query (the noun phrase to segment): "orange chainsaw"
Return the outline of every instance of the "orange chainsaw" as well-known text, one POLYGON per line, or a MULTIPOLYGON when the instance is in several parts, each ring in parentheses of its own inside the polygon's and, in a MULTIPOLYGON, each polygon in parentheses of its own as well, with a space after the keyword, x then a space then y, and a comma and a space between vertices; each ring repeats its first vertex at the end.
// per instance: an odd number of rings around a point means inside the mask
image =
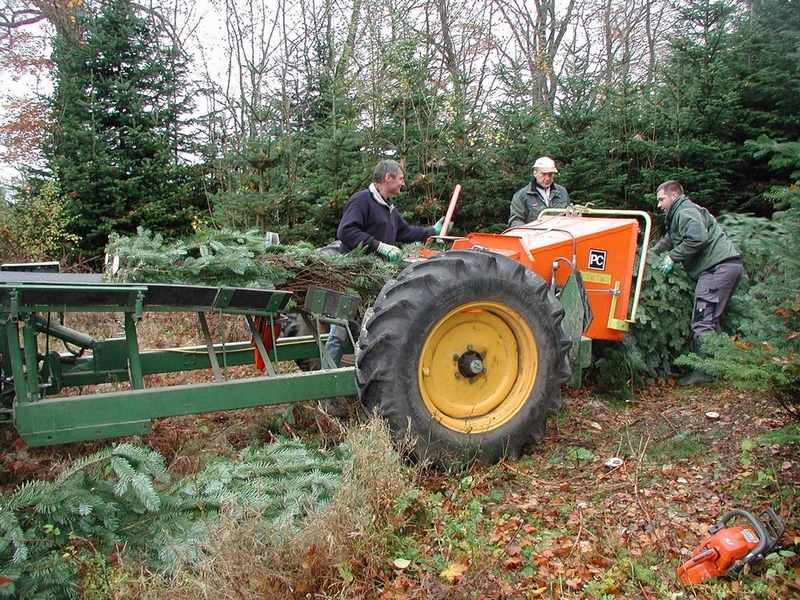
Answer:
POLYGON ((694 584, 740 570, 745 566, 761 559, 776 546, 784 532, 784 528, 778 517, 772 509, 768 508, 758 519, 745 510, 732 510, 727 513, 709 529, 708 535, 696 550, 693 557, 678 568, 677 573, 683 585, 694 584), (727 525, 736 517, 741 517, 747 520, 747 524, 732 526, 727 525))

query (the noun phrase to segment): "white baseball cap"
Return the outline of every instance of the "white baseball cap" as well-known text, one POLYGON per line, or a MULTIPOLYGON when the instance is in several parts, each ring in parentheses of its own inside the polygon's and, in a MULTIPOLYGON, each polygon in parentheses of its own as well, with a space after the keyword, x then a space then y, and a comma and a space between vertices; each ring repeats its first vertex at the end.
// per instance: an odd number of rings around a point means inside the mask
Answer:
POLYGON ((533 168, 539 170, 544 173, 558 173, 558 170, 553 159, 545 156, 544 156, 537 159, 534 164, 533 168))

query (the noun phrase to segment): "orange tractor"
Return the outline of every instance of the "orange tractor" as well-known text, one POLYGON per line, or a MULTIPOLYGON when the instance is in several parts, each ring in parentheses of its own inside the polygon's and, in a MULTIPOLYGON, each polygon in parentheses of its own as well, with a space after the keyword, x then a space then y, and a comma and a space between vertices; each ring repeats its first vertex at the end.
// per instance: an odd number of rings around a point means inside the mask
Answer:
MULTIPOLYGON (((650 230, 648 213, 573 208, 545 211, 537 221, 497 234, 473 233, 464 237, 440 237, 441 251, 428 250, 385 286, 364 317, 355 347, 355 366, 301 373, 280 370, 277 363, 325 357, 319 327, 310 335, 276 335, 292 294, 286 291, 188 285, 109 283, 98 276, 57 273, 58 264, 0 265, 0 385, 0 423, 12 424, 30 446, 148 433, 154 418, 321 399, 358 393, 366 411, 384 415, 397 441, 414 438, 413 456, 445 465, 479 460, 490 463, 506 455, 517 456, 526 444, 542 438, 547 417, 560 408, 562 384, 580 385, 582 370, 589 365, 591 340, 621 340, 636 315, 650 230), (137 324, 150 312, 196 313, 206 344, 182 348, 140 349, 137 324), (269 376, 227 381, 224 368, 252 362, 252 340, 214 342, 205 315, 246 319, 258 357, 269 376), (65 317, 77 312, 122 312, 125 331, 105 340, 66 327, 65 317), (147 376, 210 368, 214 381, 157 387, 165 379, 147 376), (95 393, 64 395, 62 389, 92 386, 95 393)), ((307 293, 303 319, 347 324, 355 320, 357 298, 315 289, 307 293)))
POLYGON ((357 392, 367 413, 376 410, 389 422, 395 440, 414 439, 413 456, 446 465, 478 460, 489 463, 521 453, 526 444, 542 439, 547 418, 560 408, 562 384, 580 385, 582 371, 591 360, 591 340, 620 341, 636 316, 644 269, 651 222, 647 212, 572 208, 546 210, 536 221, 495 234, 473 233, 463 237, 440 237, 450 248, 444 251, 423 250, 423 259, 414 261, 397 278, 387 283, 363 319, 355 356, 357 392))

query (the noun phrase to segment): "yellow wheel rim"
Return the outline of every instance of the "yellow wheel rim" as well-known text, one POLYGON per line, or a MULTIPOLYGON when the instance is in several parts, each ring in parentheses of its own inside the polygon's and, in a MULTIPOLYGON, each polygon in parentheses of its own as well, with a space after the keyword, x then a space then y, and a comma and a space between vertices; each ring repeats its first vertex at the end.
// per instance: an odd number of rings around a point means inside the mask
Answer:
POLYGON ((538 358, 535 340, 528 324, 520 315, 506 306, 493 302, 474 302, 463 305, 447 314, 436 323, 422 348, 418 379, 422 399, 435 420, 451 430, 466 433, 479 433, 498 428, 515 416, 527 401, 536 378, 538 358))

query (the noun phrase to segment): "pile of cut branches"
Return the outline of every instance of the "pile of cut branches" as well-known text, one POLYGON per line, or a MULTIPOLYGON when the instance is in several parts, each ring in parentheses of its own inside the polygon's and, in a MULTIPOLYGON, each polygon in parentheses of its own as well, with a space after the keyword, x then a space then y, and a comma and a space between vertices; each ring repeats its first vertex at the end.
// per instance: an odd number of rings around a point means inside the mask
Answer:
POLYGON ((385 261, 374 255, 357 250, 345 255, 322 253, 305 243, 293 245, 274 245, 259 231, 205 230, 188 239, 165 241, 163 236, 140 229, 136 236, 113 236, 108 243, 105 279, 112 282, 145 283, 166 283, 275 289, 294 292, 297 305, 302 305, 307 288, 312 285, 359 296, 363 305, 370 305, 386 282, 396 276, 403 265, 385 261))

